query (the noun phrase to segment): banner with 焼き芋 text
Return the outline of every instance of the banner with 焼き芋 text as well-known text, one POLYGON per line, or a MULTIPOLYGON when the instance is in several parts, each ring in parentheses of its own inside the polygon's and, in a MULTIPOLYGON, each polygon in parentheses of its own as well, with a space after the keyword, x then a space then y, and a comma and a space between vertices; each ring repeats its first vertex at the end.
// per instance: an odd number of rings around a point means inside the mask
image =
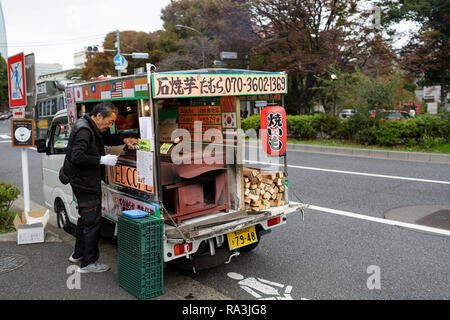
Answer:
POLYGON ((280 94, 287 93, 287 74, 278 74, 237 75, 201 74, 203 75, 193 74, 153 74, 153 98, 199 97, 218 96, 247 95, 280 94))

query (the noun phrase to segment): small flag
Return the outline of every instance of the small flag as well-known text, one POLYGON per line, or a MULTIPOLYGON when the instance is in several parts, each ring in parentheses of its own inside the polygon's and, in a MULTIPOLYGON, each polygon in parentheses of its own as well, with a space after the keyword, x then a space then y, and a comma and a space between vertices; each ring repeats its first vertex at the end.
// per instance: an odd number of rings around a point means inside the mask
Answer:
POLYGON ((91 100, 100 100, 101 98, 101 94, 100 85, 91 85, 91 100))
POLYGON ((222 127, 225 128, 235 128, 237 127, 236 122, 236 113, 234 112, 230 112, 226 113, 223 113, 222 116, 222 127))
POLYGON ((76 87, 75 90, 75 100, 76 102, 83 101, 83 91, 81 87, 76 87))
POLYGON ((122 84, 119 80, 118 82, 112 82, 111 85, 111 97, 114 98, 121 98, 122 96, 122 84))
POLYGON ((147 79, 145 78, 137 78, 139 79, 135 79, 135 96, 138 97, 148 97, 148 90, 147 79))
POLYGON ((134 84, 133 80, 126 80, 122 82, 123 90, 122 96, 125 98, 126 97, 134 97, 134 84))
POLYGON ((105 84, 101 84, 101 98, 102 100, 107 99, 111 99, 110 83, 103 83, 105 84))
POLYGON ((91 100, 90 97, 90 87, 88 86, 84 86, 83 89, 83 100, 86 101, 91 100))

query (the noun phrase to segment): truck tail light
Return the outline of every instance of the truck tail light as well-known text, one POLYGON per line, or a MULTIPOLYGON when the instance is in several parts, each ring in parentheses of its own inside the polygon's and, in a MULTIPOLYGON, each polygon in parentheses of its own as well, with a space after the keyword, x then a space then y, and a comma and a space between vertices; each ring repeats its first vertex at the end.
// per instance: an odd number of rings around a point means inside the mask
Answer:
POLYGON ((278 217, 270 219, 267 221, 268 227, 270 227, 274 225, 279 224, 281 221, 281 217, 278 217))
MULTIPOLYGON (((181 244, 176 244, 174 247, 174 252, 175 256, 177 256, 181 254, 185 253, 185 246, 182 242, 181 244)), ((188 243, 187 246, 188 246, 188 250, 189 252, 192 251, 193 246, 192 243, 188 243)))

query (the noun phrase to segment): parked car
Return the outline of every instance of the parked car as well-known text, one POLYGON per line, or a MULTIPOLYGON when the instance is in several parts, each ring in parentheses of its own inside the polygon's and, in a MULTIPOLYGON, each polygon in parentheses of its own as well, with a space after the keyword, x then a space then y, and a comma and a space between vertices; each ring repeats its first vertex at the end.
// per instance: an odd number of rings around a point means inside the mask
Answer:
POLYGON ((350 117, 356 114, 357 111, 354 109, 344 109, 339 113, 339 117, 342 119, 345 119, 350 117))
POLYGON ((371 117, 376 117, 378 113, 378 117, 382 120, 399 120, 399 121, 408 119, 411 117, 408 112, 404 111, 396 110, 377 110, 379 111, 374 111, 371 113, 371 117))
POLYGON ((4 113, 0 113, 0 120, 5 120, 9 118, 7 113, 5 111, 4 113))

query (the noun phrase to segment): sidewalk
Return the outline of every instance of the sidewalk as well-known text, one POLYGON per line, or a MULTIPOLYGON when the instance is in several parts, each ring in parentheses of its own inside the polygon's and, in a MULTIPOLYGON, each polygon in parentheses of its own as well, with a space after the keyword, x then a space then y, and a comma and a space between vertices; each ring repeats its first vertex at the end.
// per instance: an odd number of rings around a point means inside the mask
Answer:
MULTIPOLYGON (((17 232, 0 235, 0 289, 0 300, 27 300, 32 299, 69 300, 136 300, 136 298, 120 287, 118 282, 117 267, 117 245, 105 239, 100 240, 100 261, 109 265, 111 269, 107 272, 94 274, 81 274, 80 288, 69 289, 76 268, 68 259, 73 251, 75 238, 57 227, 55 213, 51 212, 51 218, 45 229, 45 243, 17 245, 17 232), (24 265, 6 273, 4 257, 17 256, 25 261, 24 265)), ((165 268, 164 277, 164 295, 153 300, 183 300, 187 297, 194 300, 226 300, 231 299, 211 288, 204 286, 188 277, 179 274, 165 268)), ((23 198, 19 197, 13 204, 12 211, 23 212, 23 198)), ((47 209, 31 201, 30 211, 44 211, 47 209)))
POLYGON ((450 154, 427 153, 421 152, 411 152, 399 151, 379 150, 358 148, 336 147, 314 145, 300 144, 294 144, 288 143, 287 147, 287 151, 313 152, 316 153, 333 154, 346 156, 361 157, 381 159, 396 160, 408 161, 425 162, 445 164, 450 164, 450 154))

